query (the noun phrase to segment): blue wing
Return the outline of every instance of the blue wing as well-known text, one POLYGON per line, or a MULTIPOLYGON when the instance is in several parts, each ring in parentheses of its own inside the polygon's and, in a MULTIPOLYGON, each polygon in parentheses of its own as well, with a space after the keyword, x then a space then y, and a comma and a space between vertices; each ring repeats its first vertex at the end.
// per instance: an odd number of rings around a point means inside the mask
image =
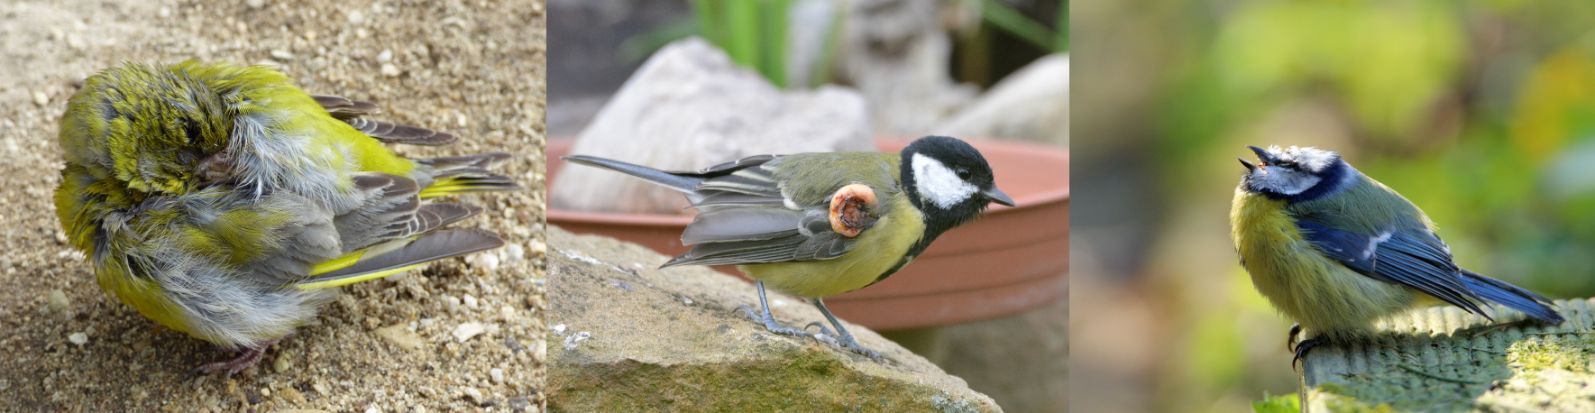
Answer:
POLYGON ((1307 220, 1298 220, 1297 225, 1305 238, 1325 255, 1366 276, 1416 289, 1473 313, 1489 317, 1476 303, 1482 299, 1466 285, 1460 268, 1455 265, 1446 245, 1428 230, 1394 229, 1378 234, 1368 235, 1342 230, 1307 220))

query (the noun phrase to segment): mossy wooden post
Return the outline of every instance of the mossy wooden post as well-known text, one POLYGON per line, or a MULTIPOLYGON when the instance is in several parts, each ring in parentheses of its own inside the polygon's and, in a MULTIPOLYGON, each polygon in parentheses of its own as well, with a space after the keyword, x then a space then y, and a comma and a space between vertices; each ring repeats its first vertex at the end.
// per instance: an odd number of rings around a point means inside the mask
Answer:
POLYGON ((1591 299, 1557 301, 1558 310, 1568 319, 1561 326, 1549 326, 1525 320, 1523 315, 1494 305, 1491 312, 1497 315, 1495 323, 1453 307, 1437 307, 1414 312, 1381 325, 1384 333, 1366 342, 1347 345, 1325 345, 1312 350, 1301 371, 1303 410, 1315 412, 1375 411, 1536 411, 1595 412, 1595 334, 1592 329, 1591 299))

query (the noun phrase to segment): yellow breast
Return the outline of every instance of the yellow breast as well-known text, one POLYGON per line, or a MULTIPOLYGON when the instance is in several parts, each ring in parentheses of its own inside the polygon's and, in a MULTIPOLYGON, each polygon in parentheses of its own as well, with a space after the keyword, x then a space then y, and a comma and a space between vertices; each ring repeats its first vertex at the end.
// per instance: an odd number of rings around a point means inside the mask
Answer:
POLYGON ((853 249, 841 257, 829 260, 786 263, 743 265, 738 268, 750 277, 762 281, 769 287, 787 293, 803 297, 825 297, 859 289, 869 285, 894 266, 921 237, 925 229, 922 217, 906 197, 895 197, 892 216, 882 216, 872 228, 860 234, 853 249))
POLYGON ((1410 308, 1414 301, 1414 294, 1406 288, 1359 274, 1319 253, 1303 236, 1285 209, 1285 202, 1238 189, 1231 211, 1232 237, 1245 269, 1250 273, 1254 286, 1280 311, 1310 331, 1334 335, 1352 335, 1368 329, 1378 319, 1410 308))

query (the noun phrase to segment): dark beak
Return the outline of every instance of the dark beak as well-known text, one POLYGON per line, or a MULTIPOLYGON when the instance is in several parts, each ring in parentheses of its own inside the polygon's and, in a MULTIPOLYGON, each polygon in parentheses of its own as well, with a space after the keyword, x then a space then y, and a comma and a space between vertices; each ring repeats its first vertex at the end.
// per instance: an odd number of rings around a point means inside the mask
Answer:
POLYGON ((1248 146, 1249 150, 1250 148, 1264 164, 1272 164, 1276 162, 1277 158, 1273 157, 1269 152, 1262 148, 1254 146, 1248 146))
POLYGON ((1249 162, 1243 158, 1237 158, 1242 165, 1247 168, 1249 172, 1256 172, 1257 166, 1249 162))
POLYGON ((1015 206, 1014 202, 1009 196, 999 189, 994 186, 981 192, 982 195, 993 202, 1003 205, 1011 207, 1015 206))

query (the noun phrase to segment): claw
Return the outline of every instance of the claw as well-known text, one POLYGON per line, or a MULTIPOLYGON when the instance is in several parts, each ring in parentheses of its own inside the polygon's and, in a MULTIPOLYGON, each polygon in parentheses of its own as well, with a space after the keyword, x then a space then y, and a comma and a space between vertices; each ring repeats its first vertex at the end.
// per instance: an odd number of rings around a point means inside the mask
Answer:
POLYGON ((1324 343, 1325 339, 1321 337, 1315 337, 1300 341, 1294 351, 1295 354, 1292 360, 1292 365, 1293 371, 1297 369, 1298 362, 1305 364, 1305 358, 1310 350, 1324 343))
POLYGON ((1287 340, 1287 349, 1294 352, 1296 348, 1298 338, 1303 329, 1299 323, 1297 324, 1293 324, 1289 332, 1287 340))

